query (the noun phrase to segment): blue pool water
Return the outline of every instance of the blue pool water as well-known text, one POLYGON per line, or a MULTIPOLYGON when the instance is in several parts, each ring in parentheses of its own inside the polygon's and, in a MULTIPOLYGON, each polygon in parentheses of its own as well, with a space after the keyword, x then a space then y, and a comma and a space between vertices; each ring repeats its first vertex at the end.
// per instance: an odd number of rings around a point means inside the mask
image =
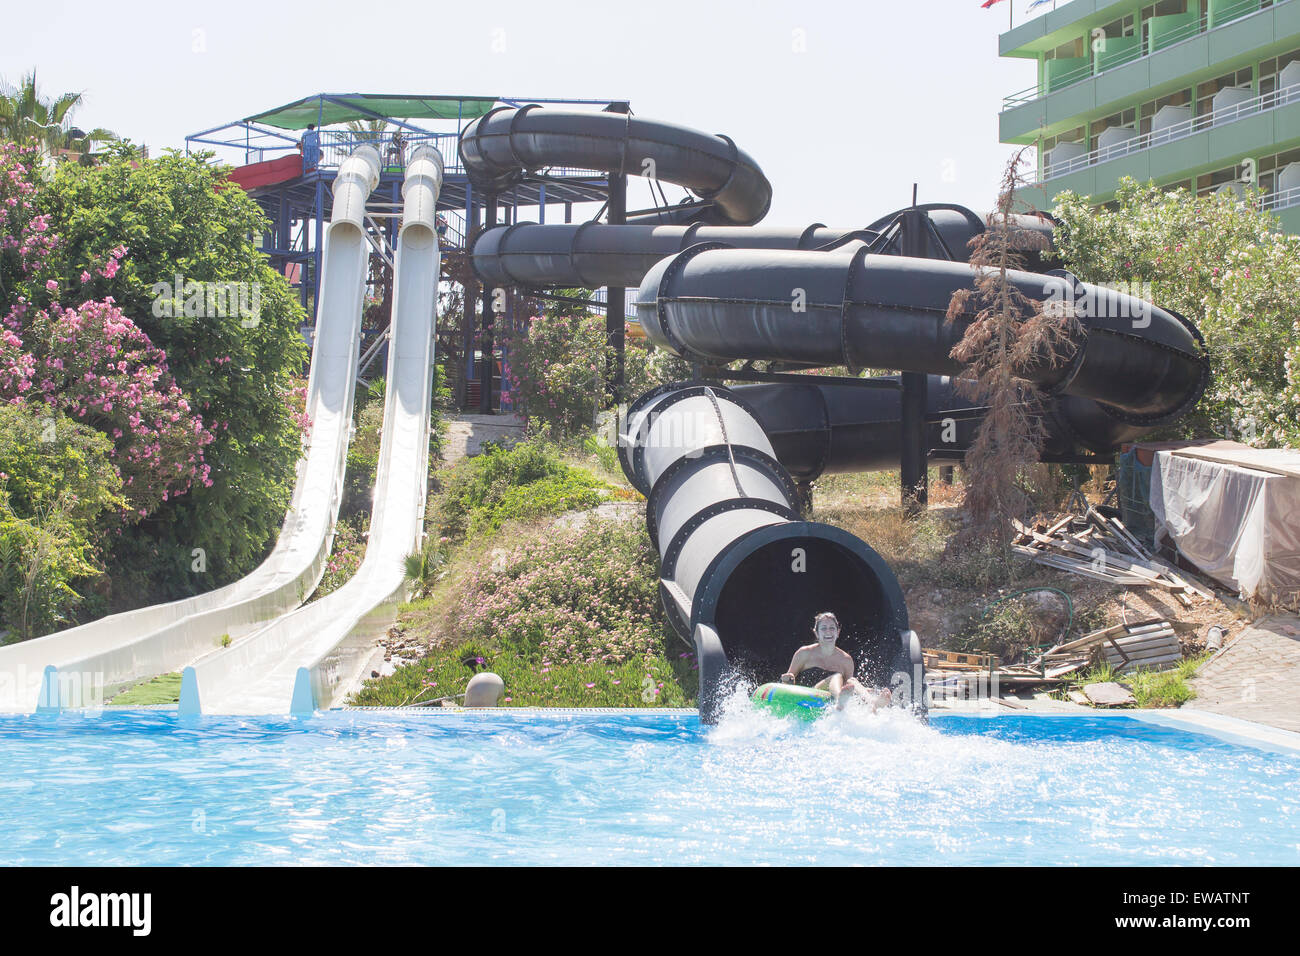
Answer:
POLYGON ((739 707, 714 729, 683 715, 441 714, 341 710, 309 718, 185 718, 159 711, 0 717, 0 864, 437 864, 441 863, 620 864, 884 863, 889 864, 1300 864, 1300 756, 1241 746, 1128 718, 938 716, 926 727, 901 714, 837 713, 813 725, 794 724, 739 707))

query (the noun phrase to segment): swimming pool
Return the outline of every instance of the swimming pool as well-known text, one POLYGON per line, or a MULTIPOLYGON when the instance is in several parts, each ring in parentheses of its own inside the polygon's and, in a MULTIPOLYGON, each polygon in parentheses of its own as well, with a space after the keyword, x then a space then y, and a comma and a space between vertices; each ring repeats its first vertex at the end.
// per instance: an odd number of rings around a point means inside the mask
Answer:
POLYGON ((1127 717, 937 716, 926 727, 897 712, 872 716, 846 711, 809 726, 739 709, 712 729, 685 713, 494 712, 469 714, 344 710, 303 718, 180 717, 166 710, 0 717, 0 864, 657 864, 864 863, 901 864, 1298 864, 1300 855, 1300 754, 1263 750, 1127 717))

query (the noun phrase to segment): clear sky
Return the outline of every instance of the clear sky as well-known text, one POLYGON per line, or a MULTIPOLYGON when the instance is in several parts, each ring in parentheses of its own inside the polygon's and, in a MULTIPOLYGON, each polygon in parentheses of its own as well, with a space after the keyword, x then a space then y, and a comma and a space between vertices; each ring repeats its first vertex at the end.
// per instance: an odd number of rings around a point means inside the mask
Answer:
POLYGON ((77 126, 104 126, 154 149, 181 145, 188 134, 317 92, 384 92, 630 99, 635 113, 727 134, 760 163, 774 187, 770 224, 863 224, 908 203, 914 180, 924 201, 954 201, 984 210, 993 201, 1001 168, 1013 149, 997 142, 1001 97, 1034 83, 1032 63, 997 57, 997 35, 1007 29, 1009 4, 1018 24, 1028 17, 1029 0, 1004 0, 986 11, 977 0, 749 0, 650 0, 366 3, 205 2, 77 3, 8 3, 0 21, 0 76, 10 83, 35 66, 45 95, 83 90, 86 105, 76 118, 77 126))

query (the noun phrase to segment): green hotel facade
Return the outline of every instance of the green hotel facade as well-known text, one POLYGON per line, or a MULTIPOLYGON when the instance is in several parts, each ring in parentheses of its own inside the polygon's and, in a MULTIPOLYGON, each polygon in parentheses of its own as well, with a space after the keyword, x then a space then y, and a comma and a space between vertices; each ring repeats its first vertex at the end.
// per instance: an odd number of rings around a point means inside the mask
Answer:
POLYGON ((1022 198, 1039 208, 1050 209, 1053 196, 1068 189, 1106 204, 1123 176, 1204 194, 1255 185, 1264 190, 1263 204, 1279 216, 1286 231, 1300 234, 1300 0, 1161 0, 1155 3, 1073 0, 1000 36, 1000 55, 1035 60, 1038 80, 1030 89, 1006 97, 999 121, 1002 142, 1037 146, 1037 168, 1022 198))

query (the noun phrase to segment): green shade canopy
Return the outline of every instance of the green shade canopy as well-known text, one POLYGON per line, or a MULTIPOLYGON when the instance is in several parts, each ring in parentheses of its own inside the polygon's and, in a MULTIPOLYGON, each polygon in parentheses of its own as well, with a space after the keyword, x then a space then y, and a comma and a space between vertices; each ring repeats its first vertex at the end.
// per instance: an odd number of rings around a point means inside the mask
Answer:
POLYGON ((318 94, 246 118, 243 122, 259 122, 285 130, 303 130, 310 124, 325 126, 350 121, 376 118, 427 119, 451 120, 476 118, 491 110, 498 100, 494 97, 407 96, 383 94, 318 94))

